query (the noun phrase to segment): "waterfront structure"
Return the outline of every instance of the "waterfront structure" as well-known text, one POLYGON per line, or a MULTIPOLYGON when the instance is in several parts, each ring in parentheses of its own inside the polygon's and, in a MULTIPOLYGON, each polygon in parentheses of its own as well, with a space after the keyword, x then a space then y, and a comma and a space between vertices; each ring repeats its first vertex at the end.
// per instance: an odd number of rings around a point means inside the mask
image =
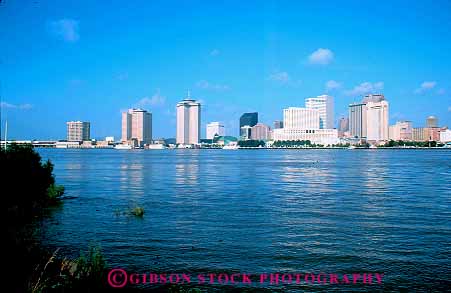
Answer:
POLYGON ((290 107, 283 110, 283 122, 284 128, 291 129, 320 129, 320 118, 318 110, 296 107, 290 107))
POLYGON ((142 147, 146 144, 150 144, 152 140, 152 114, 146 110, 140 109, 130 109, 126 112, 122 112, 122 132, 121 141, 129 143, 130 142, 134 145, 142 147))
POLYGON ((201 104, 193 99, 191 99, 189 93, 187 98, 177 103, 176 108, 177 121, 176 132, 176 144, 189 145, 198 144, 200 141, 201 112, 201 104))
POLYGON ((362 139, 366 139, 367 135, 367 109, 366 104, 362 103, 355 103, 349 105, 349 128, 350 136, 354 138, 362 139))
POLYGON ((387 100, 382 100, 379 102, 373 102, 371 101, 366 104, 367 110, 367 141, 379 142, 380 141, 387 141, 389 137, 389 109, 387 100))
POLYGON ((213 139, 215 135, 222 136, 226 135, 225 134, 225 129, 223 125, 222 125, 218 122, 212 122, 206 125, 206 138, 209 139, 213 139))
POLYGON ((80 142, 88 140, 90 140, 90 122, 72 121, 66 122, 67 126, 67 141, 72 142, 80 142))
POLYGON ((274 129, 278 129, 283 128, 283 121, 277 120, 275 120, 274 123, 274 129))
POLYGON ((302 140, 309 140, 312 144, 330 145, 339 143, 338 137, 338 133, 337 129, 291 129, 284 128, 280 129, 273 129, 273 141, 302 140))
POLYGON ((305 104, 306 108, 309 109, 317 110, 319 114, 319 122, 320 124, 319 129, 334 129, 334 101, 332 96, 326 95, 321 95, 319 96, 306 99, 305 104))
POLYGON ((451 130, 449 129, 444 129, 440 131, 440 142, 446 143, 451 142, 451 130))
POLYGON ((251 139, 256 140, 269 140, 271 137, 271 128, 268 126, 262 123, 257 123, 256 125, 251 128, 251 139))
POLYGON ((236 142, 235 143, 239 140, 235 137, 231 136, 218 136, 214 138, 213 142, 214 144, 223 145, 221 146, 227 145, 232 142, 236 142))
POLYGON ((329 145, 338 143, 338 133, 337 129, 320 129, 320 118, 318 110, 294 107, 290 107, 284 110, 283 121, 284 128, 275 129, 272 131, 273 141, 300 140, 308 140, 312 143, 316 144, 329 145))
POLYGON ((426 123, 426 127, 430 128, 437 127, 438 127, 438 119, 434 116, 429 116, 428 118, 427 116, 426 123))
POLYGON ((392 140, 398 141, 400 140, 405 141, 409 141, 413 139, 413 131, 412 122, 408 121, 399 121, 394 125, 389 126, 389 139, 392 140))
POLYGON ((105 141, 108 142, 114 142, 114 136, 107 136, 106 138, 105 136, 105 141))
POLYGON ((241 115, 239 124, 240 130, 241 132, 241 127, 246 126, 246 125, 251 127, 255 126, 258 122, 258 112, 251 112, 249 113, 245 113, 241 115))

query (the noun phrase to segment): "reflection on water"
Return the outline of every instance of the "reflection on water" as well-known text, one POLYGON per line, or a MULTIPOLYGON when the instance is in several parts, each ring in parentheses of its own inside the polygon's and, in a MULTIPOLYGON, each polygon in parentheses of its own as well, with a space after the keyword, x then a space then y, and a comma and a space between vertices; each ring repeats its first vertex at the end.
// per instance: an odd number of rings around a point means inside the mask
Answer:
MULTIPOLYGON (((65 201, 63 208, 46 222, 44 242, 51 247, 59 246, 68 253, 76 254, 91 241, 101 244, 110 265, 137 271, 234 272, 305 272, 310 271, 344 273, 363 271, 382 272, 386 275, 383 290, 404 287, 414 291, 425 286, 442 286, 451 272, 451 212, 449 208, 451 201, 451 151, 385 150, 372 151, 358 150, 261 150, 257 151, 187 150, 124 151, 110 150, 68 150, 42 149, 40 153, 54 162, 57 182, 66 186, 66 194, 77 198, 65 201), (131 204, 138 204, 146 209, 143 219, 115 215, 114 211, 126 208, 131 204)), ((326 287, 308 287, 307 290, 331 290, 326 287)), ((307 289, 293 285, 288 290, 307 289)), ((354 286, 347 291, 363 289, 354 286)))

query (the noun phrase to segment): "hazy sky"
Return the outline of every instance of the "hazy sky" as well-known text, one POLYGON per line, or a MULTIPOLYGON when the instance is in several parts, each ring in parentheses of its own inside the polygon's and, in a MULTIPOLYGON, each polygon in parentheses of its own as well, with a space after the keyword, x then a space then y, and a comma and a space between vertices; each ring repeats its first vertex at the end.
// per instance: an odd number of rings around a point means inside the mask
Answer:
POLYGON ((349 103, 361 100, 365 93, 383 93, 389 102, 391 123, 405 119, 413 121, 414 126, 423 126, 427 115, 437 115, 441 125, 451 126, 451 1, 223 1, 134 1, 24 1, 2 0, 0 4, 0 61, 2 124, 8 119, 8 137, 19 139, 65 139, 67 120, 91 121, 91 137, 100 138, 109 135, 120 136, 120 110, 139 106, 153 113, 153 137, 175 137, 175 105, 191 89, 191 96, 202 102, 202 133, 205 134, 205 123, 213 121, 223 121, 228 135, 238 135, 238 117, 245 111, 258 111, 261 122, 272 124, 273 120, 282 118, 282 108, 289 106, 304 106, 304 98, 327 93, 335 97, 335 118, 347 114, 349 103))

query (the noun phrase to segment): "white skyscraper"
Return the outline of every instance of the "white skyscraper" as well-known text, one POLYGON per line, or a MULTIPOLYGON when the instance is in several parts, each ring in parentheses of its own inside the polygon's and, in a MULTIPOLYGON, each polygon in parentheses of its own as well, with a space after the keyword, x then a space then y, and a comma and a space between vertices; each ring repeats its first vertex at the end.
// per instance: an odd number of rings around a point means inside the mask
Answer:
POLYGON ((290 107, 283 110, 283 121, 284 129, 320 129, 320 120, 319 111, 314 109, 310 109, 295 107, 290 107))
POLYGON ((322 95, 306 99, 306 109, 313 109, 319 111, 320 125, 320 129, 334 129, 334 101, 332 96, 326 95, 322 95))
POLYGON ((177 118, 176 141, 177 144, 198 144, 200 140, 201 111, 201 104, 190 98, 189 93, 188 97, 177 104, 176 108, 177 118))
POLYGON ((366 104, 367 112, 366 114, 367 118, 367 141, 385 141, 389 139, 389 112, 388 103, 386 100, 382 100, 379 102, 371 102, 371 101, 366 104))
POLYGON ((206 125, 206 138, 209 139, 213 139, 216 133, 219 136, 224 136, 225 134, 225 130, 223 125, 222 125, 218 122, 212 122, 206 125))
POLYGON ((152 114, 142 109, 130 109, 126 112, 122 112, 122 142, 127 142, 131 140, 136 140, 139 146, 143 146, 143 144, 147 144, 151 143, 152 139, 152 114))

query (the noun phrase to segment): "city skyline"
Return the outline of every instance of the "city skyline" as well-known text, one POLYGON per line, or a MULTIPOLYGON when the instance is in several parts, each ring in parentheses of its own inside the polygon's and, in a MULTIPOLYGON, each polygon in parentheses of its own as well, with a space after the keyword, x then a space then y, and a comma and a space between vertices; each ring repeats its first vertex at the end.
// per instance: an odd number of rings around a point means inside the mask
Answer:
MULTIPOLYGON (((91 122, 91 136, 95 138, 109 136, 120 137, 121 112, 131 107, 143 108, 153 113, 154 137, 175 137, 175 105, 189 88, 202 105, 201 137, 205 137, 206 123, 213 121, 222 122, 230 135, 238 136, 239 115, 246 112, 259 112, 259 122, 272 126, 274 120, 282 120, 282 110, 288 107, 303 107, 305 98, 328 94, 335 100, 334 127, 342 116, 346 117, 349 104, 360 101, 365 94, 382 93, 390 99, 390 126, 401 120, 411 120, 414 127, 424 126, 425 117, 433 115, 439 118, 440 125, 451 125, 451 62, 446 53, 451 51, 451 4, 447 1, 410 3, 407 10, 402 2, 391 2, 390 11, 384 5, 360 4, 356 2, 341 3, 333 9, 322 3, 254 2, 245 3, 231 2, 218 5, 201 2, 174 2, 183 14, 173 10, 170 4, 159 2, 137 2, 126 12, 122 9, 111 9, 105 14, 103 5, 80 1, 67 6, 59 3, 18 3, 5 1, 0 4, 0 25, 12 28, 0 36, 4 53, 1 59, 1 77, 2 136, 4 123, 8 119, 8 137, 19 139, 60 139, 66 136, 65 122, 71 119, 91 122), (376 15, 384 20, 384 25, 366 21, 376 15)), ((132 5, 112 1, 111 8, 132 5)))

